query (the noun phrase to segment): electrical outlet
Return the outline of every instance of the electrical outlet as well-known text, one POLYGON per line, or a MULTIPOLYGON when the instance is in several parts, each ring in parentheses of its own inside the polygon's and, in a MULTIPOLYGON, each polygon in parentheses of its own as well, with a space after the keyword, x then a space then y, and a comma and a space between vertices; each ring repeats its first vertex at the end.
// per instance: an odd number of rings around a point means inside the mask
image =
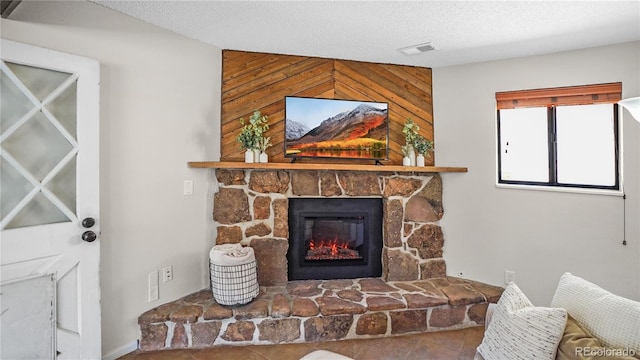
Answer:
POLYGON ((504 281, 507 285, 511 282, 515 282, 516 275, 514 271, 506 270, 505 269, 504 276, 504 281))
POLYGON ((164 268, 163 268, 162 272, 163 276, 163 282, 167 282, 173 280, 173 271, 172 266, 168 266, 164 268))

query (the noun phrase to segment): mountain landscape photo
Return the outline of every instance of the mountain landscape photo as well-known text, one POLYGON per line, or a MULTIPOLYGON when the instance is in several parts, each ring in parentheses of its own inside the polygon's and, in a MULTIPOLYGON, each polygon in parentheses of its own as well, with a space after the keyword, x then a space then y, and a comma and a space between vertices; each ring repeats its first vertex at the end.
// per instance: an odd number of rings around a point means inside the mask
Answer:
MULTIPOLYGON (((305 122, 288 115, 294 111, 287 111, 286 128, 286 155, 300 157, 366 158, 377 159, 387 159, 388 113, 387 104, 366 102, 341 101, 353 107, 348 110, 334 114, 309 126, 309 121, 305 122)), ((309 101, 304 109, 308 114, 327 106, 324 102, 331 102, 337 100, 325 99, 303 99, 309 101)))

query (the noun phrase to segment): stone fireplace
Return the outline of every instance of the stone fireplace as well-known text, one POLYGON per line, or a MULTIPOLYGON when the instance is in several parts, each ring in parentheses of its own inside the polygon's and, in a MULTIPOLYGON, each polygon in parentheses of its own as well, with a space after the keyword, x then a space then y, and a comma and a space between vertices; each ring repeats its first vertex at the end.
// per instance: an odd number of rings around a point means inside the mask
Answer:
POLYGON ((288 280, 308 280, 349 279, 373 277, 380 277, 382 272, 381 254, 382 250, 382 202, 380 198, 321 198, 291 197, 289 201, 289 248, 287 253, 288 267, 288 280))
MULTIPOLYGON (((483 325, 488 302, 498 302, 503 289, 469 280, 445 276, 445 263, 442 257, 443 234, 438 224, 442 216, 442 181, 437 173, 355 171, 339 170, 233 170, 217 169, 215 173, 213 215, 217 228, 216 243, 241 243, 253 247, 258 265, 258 281, 261 286, 259 296, 247 305, 228 307, 216 303, 209 288, 147 311, 138 318, 141 330, 140 348, 144 350, 231 345, 296 343, 393 336, 419 332, 448 330, 483 325), (296 225, 290 225, 289 214, 296 211, 296 202, 311 200, 312 210, 303 209, 314 221, 298 226, 305 230, 322 229, 320 237, 346 237, 347 249, 341 253, 349 259, 333 260, 329 262, 368 257, 361 245, 364 240, 364 217, 357 211, 346 216, 339 211, 345 207, 342 201, 365 199, 375 201, 381 213, 371 215, 382 221, 382 251, 377 256, 382 266, 381 276, 345 279, 288 281, 287 254, 291 252, 296 225), (317 203, 331 203, 329 215, 316 216, 317 203)), ((333 255, 325 249, 311 253, 311 257, 333 255)), ((307 253, 309 246, 305 245, 300 252, 307 253)), ((323 248, 318 243, 313 249, 323 248)))
POLYGON ((399 173, 358 171, 262 170, 239 170, 215 169, 217 190, 214 195, 213 216, 217 228, 216 244, 237 243, 253 246, 258 264, 258 281, 261 286, 284 286, 289 280, 288 257, 290 246, 289 204, 292 199, 306 198, 329 199, 373 198, 382 203, 382 213, 378 215, 382 223, 381 276, 384 281, 420 280, 446 276, 446 268, 442 249, 444 240, 442 230, 438 224, 443 215, 442 198, 442 180, 438 173, 399 173))

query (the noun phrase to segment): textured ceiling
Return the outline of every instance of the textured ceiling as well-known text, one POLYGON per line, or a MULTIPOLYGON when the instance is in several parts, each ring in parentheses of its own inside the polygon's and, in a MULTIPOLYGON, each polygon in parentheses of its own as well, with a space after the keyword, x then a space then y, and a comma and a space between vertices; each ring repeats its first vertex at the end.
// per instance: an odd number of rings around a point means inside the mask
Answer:
POLYGON ((226 49, 300 55, 421 66, 434 68, 443 66, 541 54, 640 40, 640 1, 294 1, 116 1, 90 0, 96 3, 188 37, 226 49), (397 49, 430 41, 438 50, 411 56, 403 55, 397 49))

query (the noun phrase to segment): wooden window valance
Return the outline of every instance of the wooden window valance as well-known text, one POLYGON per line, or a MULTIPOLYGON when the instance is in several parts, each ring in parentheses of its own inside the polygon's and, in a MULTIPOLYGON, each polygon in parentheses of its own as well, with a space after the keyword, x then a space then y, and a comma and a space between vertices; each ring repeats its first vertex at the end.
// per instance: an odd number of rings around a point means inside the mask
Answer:
POLYGON ((622 82, 551 88, 501 92, 497 92, 496 97, 497 109, 509 109, 527 107, 544 107, 560 105, 583 105, 603 103, 614 103, 621 100, 622 82))

